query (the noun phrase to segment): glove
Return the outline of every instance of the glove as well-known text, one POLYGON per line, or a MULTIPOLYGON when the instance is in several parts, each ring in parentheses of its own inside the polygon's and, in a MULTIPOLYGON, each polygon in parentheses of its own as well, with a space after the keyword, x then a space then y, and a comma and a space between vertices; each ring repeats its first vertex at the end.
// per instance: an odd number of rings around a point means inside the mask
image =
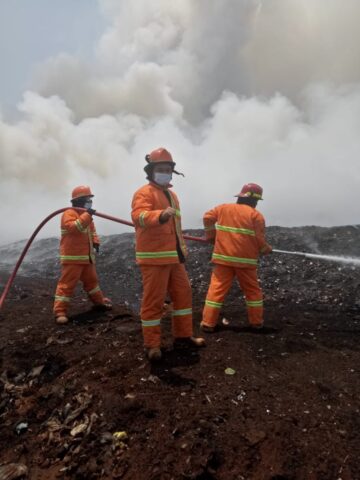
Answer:
POLYGON ((171 207, 167 207, 160 215, 159 220, 160 223, 165 223, 172 217, 176 216, 176 211, 175 209, 171 207))
POLYGON ((267 255, 271 253, 272 253, 272 248, 271 246, 267 244, 265 247, 264 246, 261 252, 263 255, 267 255))
POLYGON ((97 254, 98 252, 99 254, 100 248, 100 244, 96 243, 93 243, 93 247, 97 254))
POLYGON ((88 212, 91 216, 95 214, 96 212, 97 211, 91 208, 88 208, 87 210, 87 214, 88 212))

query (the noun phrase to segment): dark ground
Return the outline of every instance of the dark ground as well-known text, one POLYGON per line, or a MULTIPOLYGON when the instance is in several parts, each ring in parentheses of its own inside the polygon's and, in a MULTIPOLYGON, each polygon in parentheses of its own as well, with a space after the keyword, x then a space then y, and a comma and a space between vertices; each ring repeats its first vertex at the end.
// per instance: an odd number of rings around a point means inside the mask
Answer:
MULTIPOLYGON (((169 315, 164 318, 164 361, 152 368, 145 359, 137 313, 141 291, 138 272, 133 262, 133 236, 127 235, 106 237, 98 263, 98 271, 104 291, 115 301, 114 311, 105 313, 91 312, 83 294, 79 291, 72 305, 72 323, 61 328, 53 322, 51 310, 58 269, 55 263, 57 240, 43 240, 36 244, 12 290, 0 317, 0 465, 12 462, 26 464, 29 479, 87 479, 168 480, 172 479, 223 480, 360 480, 360 409, 359 390, 360 272, 358 267, 273 254, 262 262, 261 275, 266 301, 266 327, 263 333, 252 333, 247 327, 243 301, 236 287, 232 288, 221 316, 230 322, 217 333, 206 337, 208 346, 200 351, 172 349, 169 315), (115 439, 114 432, 126 432, 126 439, 115 439), (227 367, 236 371, 233 375, 225 374, 227 367)), ((284 229, 269 228, 269 239, 275 248, 360 256, 360 231, 358 227, 284 229)), ((195 312, 194 323, 197 331, 210 274, 208 245, 192 244, 188 267, 193 287, 195 312)), ((0 279, 2 287, 7 277, 6 270, 16 256, 19 245, 0 249, 2 273, 0 279)))

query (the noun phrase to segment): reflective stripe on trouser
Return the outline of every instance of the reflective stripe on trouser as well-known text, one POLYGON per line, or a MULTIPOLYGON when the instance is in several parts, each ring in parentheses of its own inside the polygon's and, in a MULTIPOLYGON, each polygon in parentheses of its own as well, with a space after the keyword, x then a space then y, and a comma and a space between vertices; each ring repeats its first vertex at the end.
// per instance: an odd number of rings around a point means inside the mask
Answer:
POLYGON ((202 321, 205 325, 213 327, 217 324, 221 307, 235 277, 236 276, 243 292, 246 300, 248 320, 251 325, 258 325, 263 323, 263 298, 262 291, 259 285, 257 275, 256 269, 236 268, 217 264, 214 267, 209 288, 204 306, 202 321))
POLYGON ((163 314, 163 307, 168 292, 173 304, 172 329, 172 333, 175 338, 191 337, 193 332, 192 323, 192 312, 191 308, 192 304, 191 288, 187 273, 183 264, 170 264, 166 265, 140 265, 143 282, 143 295, 141 309, 141 317, 143 334, 145 347, 149 348, 161 346, 161 331, 160 320, 163 314))
POLYGON ((83 284, 84 290, 88 293, 89 297, 94 304, 104 304, 104 297, 98 284, 98 280, 96 270, 94 264, 64 264, 62 267, 61 275, 56 289, 54 307, 53 309, 56 316, 62 315, 66 315, 69 305, 70 300, 72 296, 76 286, 80 280, 83 284))

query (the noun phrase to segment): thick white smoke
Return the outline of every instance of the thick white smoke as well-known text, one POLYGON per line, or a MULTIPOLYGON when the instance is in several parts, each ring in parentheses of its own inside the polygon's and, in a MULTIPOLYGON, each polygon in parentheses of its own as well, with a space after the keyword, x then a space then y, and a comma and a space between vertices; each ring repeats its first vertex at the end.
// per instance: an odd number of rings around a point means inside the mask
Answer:
MULTIPOLYGON (((0 243, 28 236, 36 223, 53 210, 68 204, 70 190, 77 184, 90 184, 95 192, 95 207, 104 212, 129 219, 132 193, 144 182, 144 154, 163 145, 172 152, 178 168, 187 176, 174 179, 175 190, 180 194, 185 228, 200 226, 203 212, 218 203, 231 201, 244 182, 253 181, 263 185, 265 200, 260 207, 269 224, 293 225, 358 223, 359 181, 358 157, 360 152, 360 75, 359 56, 360 34, 356 21, 360 13, 358 0, 265 0, 180 0, 128 1, 99 0, 99 6, 110 22, 97 47, 92 65, 63 53, 45 62, 37 71, 31 92, 26 92, 18 108, 20 119, 14 124, 0 117, 0 215, 7 220, 0 243)), ((103 233, 122 231, 120 227, 103 222, 97 228, 103 233)), ((58 226, 55 220, 43 234, 57 234, 58 226)))

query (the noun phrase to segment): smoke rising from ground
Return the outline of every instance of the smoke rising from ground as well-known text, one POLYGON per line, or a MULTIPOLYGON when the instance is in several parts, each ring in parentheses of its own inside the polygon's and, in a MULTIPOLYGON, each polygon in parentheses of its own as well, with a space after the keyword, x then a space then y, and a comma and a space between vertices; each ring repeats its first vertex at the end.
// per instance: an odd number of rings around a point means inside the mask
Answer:
MULTIPOLYGON (((180 197, 185 227, 200 227, 203 212, 218 203, 231 201, 244 182, 253 181, 263 185, 265 201, 259 207, 270 224, 292 225, 307 224, 328 225, 358 223, 358 206, 360 199, 358 158, 360 151, 360 70, 359 61, 360 31, 356 23, 360 13, 358 0, 320 0, 313 2, 306 0, 220 0, 136 1, 99 0, 99 6, 110 22, 94 52, 94 61, 88 65, 80 58, 61 53, 39 67, 34 77, 32 91, 26 92, 19 106, 19 118, 14 124, 0 117, 0 212, 10 221, 0 243, 27 236, 42 217, 68 203, 70 191, 78 183, 90 184, 94 190, 96 207, 101 211, 129 219, 131 195, 144 181, 144 154, 162 145, 172 152, 178 168, 187 176, 174 179, 174 186, 180 197)), ((118 226, 102 222, 97 228, 105 233, 122 231, 118 226)), ((57 234, 57 221, 44 234, 57 234)))

